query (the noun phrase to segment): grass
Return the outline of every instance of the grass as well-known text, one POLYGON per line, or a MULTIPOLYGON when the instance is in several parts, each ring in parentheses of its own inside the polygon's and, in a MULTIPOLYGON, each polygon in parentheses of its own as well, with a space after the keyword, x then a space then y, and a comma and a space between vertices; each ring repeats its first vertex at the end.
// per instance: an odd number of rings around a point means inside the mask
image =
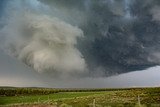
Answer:
POLYGON ((45 95, 36 95, 32 96, 34 95, 24 96, 6 96, 0 97, 0 105, 14 104, 21 103, 28 103, 41 102, 45 102, 47 100, 53 100, 51 101, 62 100, 69 99, 78 97, 82 97, 94 95, 98 94, 102 94, 105 92, 62 92, 53 94, 45 95))
POLYGON ((45 104, 54 105, 60 107, 68 107, 69 105, 73 107, 93 107, 94 100, 95 102, 96 107, 160 107, 160 88, 140 88, 136 89, 119 89, 117 90, 113 89, 113 91, 100 91, 88 92, 90 91, 84 92, 60 92, 52 94, 44 95, 28 95, 8 96, 1 96, 0 99, 0 105, 3 107, 7 105, 22 104, 45 104))

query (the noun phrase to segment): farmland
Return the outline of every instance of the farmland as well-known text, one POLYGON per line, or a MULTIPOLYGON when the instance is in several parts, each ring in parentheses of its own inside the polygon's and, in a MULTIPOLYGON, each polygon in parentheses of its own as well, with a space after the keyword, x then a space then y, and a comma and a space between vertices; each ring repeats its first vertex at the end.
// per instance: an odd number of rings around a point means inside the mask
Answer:
POLYGON ((18 106, 27 107, 37 106, 46 107, 44 106, 51 107, 140 107, 160 107, 160 88, 135 88, 115 89, 60 89, 40 88, 21 88, 5 87, 1 87, 0 90, 0 106, 5 107, 5 106, 10 107, 14 106, 15 107, 20 107, 18 106))

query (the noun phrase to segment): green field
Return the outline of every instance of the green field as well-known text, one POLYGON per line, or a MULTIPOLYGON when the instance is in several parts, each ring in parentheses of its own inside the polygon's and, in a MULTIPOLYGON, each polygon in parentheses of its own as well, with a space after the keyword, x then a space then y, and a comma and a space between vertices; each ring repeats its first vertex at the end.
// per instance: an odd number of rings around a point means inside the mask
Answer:
POLYGON ((28 88, 1 88, 0 91, 0 106, 2 107, 9 106, 20 107, 18 106, 27 107, 32 107, 33 105, 36 107, 87 107, 160 107, 160 88, 138 88, 118 89, 58 89, 28 88))

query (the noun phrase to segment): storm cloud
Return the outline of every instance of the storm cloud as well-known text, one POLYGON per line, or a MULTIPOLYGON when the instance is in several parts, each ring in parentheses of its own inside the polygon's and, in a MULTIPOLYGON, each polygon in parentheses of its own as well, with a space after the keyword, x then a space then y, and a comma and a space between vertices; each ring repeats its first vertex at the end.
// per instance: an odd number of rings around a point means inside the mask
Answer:
POLYGON ((160 4, 159 0, 87 0, 53 0, 26 0, 22 1, 18 0, 8 0, 3 7, 3 12, 1 12, 1 19, 0 40, 1 48, 11 55, 22 61, 27 65, 31 67, 37 71, 42 73, 46 72, 50 72, 54 74, 60 73, 81 75, 86 76, 108 76, 123 73, 139 70, 143 70, 160 64, 160 9, 160 4))

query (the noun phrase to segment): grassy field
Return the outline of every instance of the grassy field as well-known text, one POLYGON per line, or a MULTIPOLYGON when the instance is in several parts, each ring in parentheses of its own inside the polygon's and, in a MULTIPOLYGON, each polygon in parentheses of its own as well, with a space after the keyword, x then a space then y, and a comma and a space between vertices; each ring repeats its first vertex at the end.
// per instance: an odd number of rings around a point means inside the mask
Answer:
POLYGON ((21 89, 13 88, 1 88, 0 93, 1 91, 0 102, 0 107, 9 106, 20 107, 18 106, 27 107, 32 107, 34 104, 34 107, 84 107, 160 107, 160 88, 140 88, 120 89, 99 89, 77 90, 75 89, 69 90, 63 89, 65 90, 45 89, 40 89, 39 93, 33 95, 28 93, 34 92, 38 88, 34 89, 26 89, 29 91, 18 91, 23 89, 19 88, 21 89), (18 94, 9 94, 4 92, 16 93, 18 94), (44 95, 41 91, 43 91, 44 95))

